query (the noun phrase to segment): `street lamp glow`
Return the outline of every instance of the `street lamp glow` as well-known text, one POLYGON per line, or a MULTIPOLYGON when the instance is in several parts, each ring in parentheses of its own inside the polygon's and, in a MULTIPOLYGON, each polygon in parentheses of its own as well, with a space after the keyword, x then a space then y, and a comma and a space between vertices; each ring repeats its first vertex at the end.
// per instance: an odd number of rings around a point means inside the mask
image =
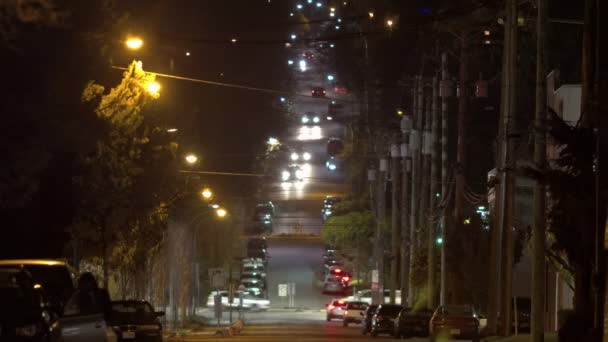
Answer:
POLYGON ((301 9, 304 7, 300 4, 298 4, 296 5, 297 9, 301 9))
POLYGON ((141 38, 135 37, 129 37, 125 42, 126 47, 132 50, 136 50, 140 49, 143 45, 143 41, 141 38))
POLYGON ((201 193, 202 197, 206 200, 210 200, 211 199, 213 195, 212 191, 208 188, 204 188, 201 193))
POLYGON ((330 44, 330 48, 334 48, 335 45, 332 43, 330 44))
POLYGON ((389 19, 388 21, 387 19, 387 23, 386 21, 388 27, 390 28, 392 27, 394 23, 393 20, 389 19))
POLYGON ((327 75, 327 80, 329 81, 333 81, 334 80, 334 76, 332 75, 327 75))
POLYGON ((291 16, 289 17, 291 17, 295 16, 294 15, 293 11, 292 13, 291 11, 289 15, 291 16))
POLYGON ((330 14, 330 17, 334 17, 335 15, 335 13, 334 12, 330 12, 329 16, 330 14))
POLYGON ((284 97, 280 97, 280 102, 284 103, 286 100, 286 98, 284 97))
POLYGON ((192 54, 188 51, 186 51, 185 55, 188 56, 190 56, 192 54))
POLYGON ((401 116, 405 113, 401 110, 397 110, 397 114, 400 116, 401 116))
POLYGON ((231 41, 231 43, 237 43, 238 40, 236 38, 232 38, 231 41))
POLYGON ((294 61, 292 60, 288 60, 288 65, 293 65, 294 63, 294 61))
POLYGON ((369 19, 370 18, 374 18, 374 13, 375 12, 372 11, 368 12, 369 19))
POLYGON ((216 208, 216 214, 219 218, 223 218, 227 215, 227 211, 226 210, 222 208, 218 208, 217 210, 216 208))
POLYGON ((297 35, 295 34, 291 34, 290 37, 293 41, 294 40, 297 38, 297 35))
POLYGON ((168 133, 173 133, 178 132, 178 129, 176 128, 170 128, 165 131, 168 133))
POLYGON ((335 7, 331 7, 330 10, 331 12, 335 12, 336 11, 335 7))
POLYGON ((158 96, 161 86, 158 82, 152 81, 150 82, 149 82, 147 86, 147 90, 150 94, 154 96, 158 96))
POLYGON ((185 156, 185 159, 188 164, 194 164, 198 161, 198 157, 196 155, 192 154, 189 154, 185 156))
POLYGON ((320 8, 321 6, 322 8, 322 3, 321 2, 317 2, 316 5, 316 7, 320 8))

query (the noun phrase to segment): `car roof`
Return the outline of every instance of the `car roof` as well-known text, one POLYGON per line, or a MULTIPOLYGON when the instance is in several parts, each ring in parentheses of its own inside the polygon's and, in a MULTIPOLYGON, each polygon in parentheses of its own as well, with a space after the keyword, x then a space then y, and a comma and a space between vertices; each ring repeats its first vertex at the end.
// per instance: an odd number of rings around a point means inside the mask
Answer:
POLYGON ((9 265, 7 266, 18 265, 44 265, 53 266, 62 265, 60 266, 66 265, 67 267, 67 262, 63 260, 55 259, 13 259, 11 260, 0 260, 0 266, 9 265))

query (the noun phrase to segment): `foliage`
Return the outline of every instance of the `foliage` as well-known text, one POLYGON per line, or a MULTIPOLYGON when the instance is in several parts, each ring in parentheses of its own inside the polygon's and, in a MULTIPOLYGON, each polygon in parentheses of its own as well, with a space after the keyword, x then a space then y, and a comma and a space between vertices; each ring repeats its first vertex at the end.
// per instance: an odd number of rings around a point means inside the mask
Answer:
POLYGON ((369 241, 373 234, 373 218, 371 212, 367 211, 356 211, 341 215, 330 216, 323 226, 322 239, 327 243, 342 248, 356 248, 357 243, 364 241, 369 241))

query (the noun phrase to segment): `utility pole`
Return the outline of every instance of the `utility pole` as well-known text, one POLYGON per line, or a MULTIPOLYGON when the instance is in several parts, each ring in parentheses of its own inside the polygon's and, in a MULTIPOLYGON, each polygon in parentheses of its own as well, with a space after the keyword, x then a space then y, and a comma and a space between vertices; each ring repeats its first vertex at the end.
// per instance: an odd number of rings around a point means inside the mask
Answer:
POLYGON ((447 197, 447 190, 448 186, 447 182, 448 166, 448 118, 448 88, 448 76, 447 53, 443 52, 441 58, 441 78, 445 85, 445 94, 441 94, 441 182, 441 198, 444 203, 444 208, 442 208, 441 231, 441 236, 443 240, 441 247, 441 260, 440 283, 440 305, 446 305, 447 269, 446 261, 447 227, 448 222, 447 215, 447 209, 449 201, 447 197))
POLYGON ((410 266, 410 250, 411 246, 409 217, 410 199, 410 185, 411 159, 409 149, 409 139, 412 128, 412 121, 411 116, 404 116, 401 121, 401 129, 403 136, 403 142, 401 146, 402 168, 402 185, 401 218, 401 284, 400 288, 401 292, 401 304, 411 306, 412 304, 409 296, 410 266))
POLYGON ((436 231, 436 218, 435 214, 438 201, 437 195, 440 181, 438 176, 440 167, 439 148, 439 129, 440 119, 438 95, 438 79, 435 75, 432 80, 432 97, 431 114, 432 118, 430 140, 429 144, 431 149, 431 164, 430 181, 429 204, 429 219, 427 223, 429 232, 428 243, 428 287, 429 291, 428 308, 433 310, 436 306, 435 302, 436 294, 435 278, 436 276, 436 267, 435 255, 437 234, 436 231))
POLYGON ((409 139, 409 145, 412 159, 411 178, 410 214, 410 243, 409 247, 410 257, 410 261, 408 299, 410 303, 414 303, 413 273, 415 254, 418 247, 417 240, 417 233, 418 201, 420 150, 421 145, 420 122, 422 102, 421 96, 417 95, 422 92, 422 78, 420 76, 416 78, 416 84, 414 94, 414 104, 415 116, 413 122, 413 127, 409 139))
POLYGON ((390 300, 391 304, 395 304, 395 294, 398 287, 399 273, 398 265, 400 257, 400 248, 401 240, 399 222, 399 172, 400 148, 395 139, 395 143, 392 144, 390 152, 391 156, 391 179, 392 183, 391 204, 391 228, 392 232, 391 241, 392 246, 391 271, 391 279, 390 300))
POLYGON ((388 161, 383 153, 385 145, 381 143, 379 150, 380 151, 379 158, 379 170, 377 180, 377 202, 378 210, 377 214, 376 231, 377 256, 378 286, 377 294, 378 298, 378 303, 382 304, 384 301, 384 240, 383 229, 386 222, 386 188, 385 190, 386 182, 386 177, 388 169, 388 161))
POLYGON ((503 146, 501 188, 502 195, 500 228, 502 233, 501 282, 500 300, 501 335, 506 336, 511 332, 512 273, 513 259, 513 214, 514 192, 514 177, 513 170, 516 165, 513 155, 513 140, 511 136, 513 132, 516 104, 517 24, 517 0, 506 0, 506 10, 505 31, 508 31, 508 47, 505 51, 507 67, 502 76, 506 78, 503 89, 506 93, 502 99, 504 102, 501 122, 504 126, 502 140, 503 146))
MULTIPOLYGON (((533 257, 531 326, 532 342, 544 342, 545 319, 544 315, 545 299, 545 275, 546 271, 545 256, 545 236, 546 218, 545 213, 546 207, 545 200, 546 192, 544 181, 536 178, 534 192, 534 221, 532 238, 533 242, 533 257)), ((546 39, 547 5, 545 0, 537 0, 537 54, 535 118, 534 162, 538 171, 544 173, 546 166, 546 78, 546 39)))
POLYGON ((460 38, 461 42, 458 94, 458 108, 457 129, 458 133, 457 140, 457 151, 455 179, 455 203, 454 216, 458 224, 462 224, 463 208, 463 196, 465 189, 466 148, 466 124, 468 93, 468 57, 469 39, 467 30, 463 30, 462 35, 460 38))
POLYGON ((424 244, 429 236, 428 220, 430 209, 429 191, 430 185, 431 152, 431 101, 430 97, 426 97, 424 101, 423 132, 422 161, 421 187, 420 190, 420 203, 419 226, 421 231, 420 238, 420 248, 423 249, 424 244))

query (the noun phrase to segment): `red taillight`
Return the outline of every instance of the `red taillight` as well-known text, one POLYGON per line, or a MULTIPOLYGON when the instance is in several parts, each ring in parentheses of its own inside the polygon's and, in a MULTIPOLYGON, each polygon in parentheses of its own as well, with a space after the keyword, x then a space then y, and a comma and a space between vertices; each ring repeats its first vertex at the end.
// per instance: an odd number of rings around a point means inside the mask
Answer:
POLYGON ((344 315, 348 315, 348 311, 346 311, 348 310, 344 311, 344 315))
POLYGON ((332 310, 336 307, 334 305, 330 304, 328 307, 329 310, 332 310))
POLYGON ((344 300, 339 300, 338 303, 340 304, 344 304, 344 300))
POLYGON ((335 273, 341 273, 342 271, 342 270, 338 268, 339 269, 335 269, 335 273))
POLYGON ((351 279, 347 276, 343 277, 342 276, 342 280, 345 282, 347 282, 351 279))

